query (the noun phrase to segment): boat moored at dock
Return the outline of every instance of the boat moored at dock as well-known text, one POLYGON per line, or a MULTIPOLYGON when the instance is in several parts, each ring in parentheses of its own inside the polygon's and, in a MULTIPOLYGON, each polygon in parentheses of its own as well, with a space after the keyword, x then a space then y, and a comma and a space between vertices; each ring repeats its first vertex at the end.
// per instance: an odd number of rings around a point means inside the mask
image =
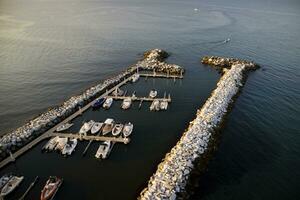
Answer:
POLYGON ((62 151, 62 154, 66 156, 69 155, 73 154, 72 153, 75 149, 77 145, 77 139, 75 138, 71 139, 69 139, 64 147, 62 151))
POLYGON ((99 122, 95 122, 92 127, 91 130, 91 134, 97 134, 95 133, 99 132, 103 125, 103 123, 99 122))
POLYGON ((157 91, 153 89, 149 92, 149 97, 151 98, 155 98, 157 95, 157 91))
POLYGON ((93 109, 96 109, 101 107, 105 101, 105 98, 99 98, 99 100, 98 98, 92 106, 93 109))
POLYGON ((132 77, 132 82, 134 83, 138 81, 140 76, 137 72, 136 75, 135 73, 132 77))
POLYGON ((102 134, 105 135, 112 131, 113 128, 115 123, 114 119, 110 118, 107 118, 104 123, 104 128, 103 126, 102 134))
POLYGON ((128 137, 130 134, 131 136, 131 134, 133 130, 133 124, 130 122, 129 122, 125 124, 123 130, 123 135, 124 137, 128 137))
POLYGON ((160 109, 160 101, 156 99, 155 99, 150 106, 150 111, 159 111, 160 109))
POLYGON ((81 134, 85 134, 89 131, 90 131, 93 126, 95 122, 96 121, 90 120, 89 122, 85 122, 81 128, 79 132, 81 134))
POLYGON ((124 126, 124 125, 120 123, 116 123, 112 130, 112 135, 114 136, 118 136, 121 132, 124 126))
POLYGON ((104 103, 103 106, 104 109, 109 109, 111 106, 113 102, 113 98, 109 97, 111 98, 107 98, 104 103))
POLYGON ((3 175, 0 179, 0 189, 2 189, 5 184, 6 186, 7 182, 14 176, 7 174, 3 175))
POLYGON ((57 127, 56 131, 59 132, 61 132, 67 130, 74 125, 72 124, 74 123, 65 123, 67 124, 63 124, 57 127))
POLYGON ((101 144, 100 144, 98 149, 95 155, 96 158, 99 159, 106 159, 108 156, 112 148, 112 142, 110 141, 106 141, 104 142, 101 144))
POLYGON ((132 98, 130 97, 126 98, 125 98, 122 103, 121 108, 125 110, 130 108, 130 107, 132 103, 132 98))
POLYGON ((19 177, 17 176, 13 176, 13 177, 9 179, 7 183, 5 184, 1 190, 0 196, 3 197, 9 194, 15 190, 20 184, 23 180, 24 178, 23 176, 19 177))

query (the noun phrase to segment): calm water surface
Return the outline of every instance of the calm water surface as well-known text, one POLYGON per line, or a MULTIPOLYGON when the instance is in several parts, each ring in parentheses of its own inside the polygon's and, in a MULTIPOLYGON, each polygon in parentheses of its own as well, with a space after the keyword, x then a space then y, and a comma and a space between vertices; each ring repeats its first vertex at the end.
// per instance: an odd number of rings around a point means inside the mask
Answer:
POLYGON ((137 102, 128 112, 120 109, 120 102, 116 102, 109 111, 88 111, 81 117, 76 119, 72 131, 78 131, 83 121, 91 119, 102 121, 109 116, 121 122, 132 121, 135 127, 131 143, 127 145, 117 144, 108 160, 99 162, 93 158, 98 145, 94 142, 85 157, 80 156, 86 145, 85 141, 79 144, 74 155, 66 159, 55 153, 44 154, 40 151, 43 143, 21 157, 13 164, 0 171, 0 173, 12 172, 25 176, 24 183, 7 199, 17 199, 37 174, 42 178, 29 194, 28 199, 37 199, 44 183, 49 175, 62 176, 65 180, 63 186, 57 195, 57 199, 134 199, 142 189, 160 161, 181 136, 189 121, 193 119, 197 108, 201 107, 214 88, 220 76, 215 71, 199 63, 199 59, 205 55, 229 56, 253 60, 261 64, 263 68, 251 74, 230 115, 223 131, 220 147, 211 161, 206 172, 199 181, 199 187, 190 199, 300 199, 298 189, 300 182, 300 125, 299 111, 300 89, 299 51, 300 47, 300 4, 296 1, 284 1, 276 0, 263 2, 257 1, 185 1, 86 1, 46 0, 42 1, 0 0, 0 135, 16 128, 49 107, 59 104, 73 95, 78 94, 88 87, 117 73, 140 58, 142 51, 153 48, 163 48, 172 54, 168 61, 184 66, 187 72, 184 80, 178 81, 159 79, 141 79, 138 83, 126 85, 124 89, 130 92, 136 91, 138 95, 146 95, 151 88, 158 88, 160 96, 165 92, 171 93, 173 101, 168 112, 153 113, 148 111, 149 104, 145 103, 140 111, 137 102), (222 41, 229 37, 231 41, 225 45, 222 41))

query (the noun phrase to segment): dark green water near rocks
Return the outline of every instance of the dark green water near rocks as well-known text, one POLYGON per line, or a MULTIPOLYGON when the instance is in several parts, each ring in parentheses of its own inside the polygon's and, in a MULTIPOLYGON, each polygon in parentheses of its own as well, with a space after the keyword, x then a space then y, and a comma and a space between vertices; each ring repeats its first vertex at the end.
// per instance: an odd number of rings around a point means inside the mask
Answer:
POLYGON ((152 87, 158 89, 161 96, 165 91, 171 94, 173 101, 168 111, 156 113, 150 112, 148 103, 144 103, 140 111, 136 102, 129 111, 120 110, 120 102, 115 102, 109 111, 89 111, 76 120, 72 131, 78 131, 83 121, 91 119, 102 121, 109 116, 120 122, 132 121, 135 125, 132 140, 128 145, 116 144, 108 160, 99 162, 93 158, 98 145, 94 142, 85 157, 80 157, 86 142, 78 144, 74 155, 66 159, 55 153, 41 154, 42 143, 21 157, 16 162, 1 170, 0 174, 11 172, 25 176, 24 183, 7 199, 17 199, 37 174, 41 179, 29 194, 28 199, 38 199, 43 185, 49 175, 62 176, 65 181, 56 199, 134 199, 145 185, 159 162, 176 142, 195 114, 209 96, 219 78, 216 71, 199 63, 200 58, 205 55, 228 56, 253 60, 263 67, 250 75, 245 86, 228 118, 222 134, 220 146, 199 183, 199 187, 190 199, 299 199, 298 187, 300 183, 300 155, 299 114, 300 84, 299 55, 300 44, 299 3, 295 1, 258 1, 244 2, 231 0, 225 3, 221 1, 150 1, 25 1, 12 1, 0 0, 0 129, 3 134, 21 125, 27 120, 92 85, 119 72, 140 58, 142 52, 152 48, 161 48, 171 53, 168 62, 179 64, 186 68, 185 78, 181 81, 158 79, 140 79, 138 83, 126 85, 124 89, 142 96, 147 94, 152 87), (231 41, 227 43, 222 42, 230 37, 231 41))

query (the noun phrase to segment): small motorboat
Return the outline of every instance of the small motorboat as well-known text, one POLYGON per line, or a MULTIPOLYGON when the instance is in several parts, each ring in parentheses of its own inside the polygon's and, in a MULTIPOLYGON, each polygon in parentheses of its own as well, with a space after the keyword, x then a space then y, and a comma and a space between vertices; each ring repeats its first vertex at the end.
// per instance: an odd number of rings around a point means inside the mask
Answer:
POLYGON ((66 145, 68 141, 68 138, 66 137, 59 137, 57 140, 58 142, 55 148, 55 150, 61 151, 62 153, 62 151, 66 145))
POLYGON ((223 42, 225 43, 227 43, 232 39, 228 38, 223 42))
POLYGON ((113 102, 113 98, 107 98, 104 103, 103 106, 103 108, 108 109, 110 108, 113 102))
POLYGON ((98 98, 92 106, 93 109, 96 109, 101 107, 105 101, 105 98, 100 98, 99 100, 98 98))
POLYGON ((140 76, 138 73, 134 74, 132 77, 132 81, 133 83, 138 81, 140 76))
POLYGON ((125 92, 117 87, 112 93, 112 95, 117 96, 122 96, 124 93, 125 92))
POLYGON ((63 124, 57 127, 56 131, 59 132, 65 131, 66 130, 73 126, 73 123, 65 123, 67 124, 63 124))
POLYGON ((103 159, 106 159, 108 156, 113 146, 111 141, 105 141, 101 144, 100 144, 98 149, 95 155, 96 158, 101 159, 99 158, 103 159))
POLYGON ((53 199, 57 191, 61 185, 63 181, 64 180, 55 176, 54 177, 50 176, 41 192, 40 200, 48 200, 53 199))
POLYGON ((18 176, 15 176, 11 177, 8 181, 3 187, 1 191, 0 196, 3 197, 9 194, 16 189, 23 180, 24 178, 23 176, 19 177, 18 176))
POLYGON ((6 186, 7 182, 14 176, 7 174, 3 175, 0 179, 0 189, 2 189, 5 184, 6 186))
POLYGON ((151 98, 155 98, 157 95, 157 91, 153 89, 152 89, 149 94, 150 99, 151 98))
POLYGON ((75 138, 73 139, 71 139, 67 142, 62 151, 62 154, 66 156, 67 155, 71 155, 73 151, 74 151, 76 146, 77 146, 77 139, 75 138))
POLYGON ((160 102, 160 110, 167 110, 168 106, 168 102, 164 100, 160 102))
POLYGON ((58 144, 59 136, 58 136, 51 138, 47 144, 45 145, 44 150, 49 151, 53 151, 57 144, 58 144))
POLYGON ((103 135, 105 135, 112 131, 112 130, 114 126, 114 122, 115 124, 114 119, 108 118, 107 118, 104 123, 104 126, 102 131, 103 135))
POLYGON ((114 136, 118 136, 121 132, 123 128, 124 125, 120 123, 119 123, 115 124, 115 125, 112 130, 112 135, 114 136))
POLYGON ((125 124, 123 129, 123 133, 124 137, 128 137, 130 134, 131 136, 131 134, 133 130, 133 124, 129 122, 125 124))
POLYGON ((84 123, 79 132, 81 134, 85 134, 89 131, 90 131, 93 126, 95 122, 93 120, 89 120, 91 121, 84 123))
POLYGON ((160 109, 160 104, 159 100, 154 100, 151 105, 150 107, 150 111, 159 111, 160 109))
POLYGON ((91 134, 95 134, 100 131, 100 130, 103 125, 103 123, 97 122, 96 121, 91 129, 91 134))
POLYGON ((130 108, 130 107, 132 103, 132 99, 129 97, 127 98, 125 98, 122 103, 121 108, 125 110, 130 108))

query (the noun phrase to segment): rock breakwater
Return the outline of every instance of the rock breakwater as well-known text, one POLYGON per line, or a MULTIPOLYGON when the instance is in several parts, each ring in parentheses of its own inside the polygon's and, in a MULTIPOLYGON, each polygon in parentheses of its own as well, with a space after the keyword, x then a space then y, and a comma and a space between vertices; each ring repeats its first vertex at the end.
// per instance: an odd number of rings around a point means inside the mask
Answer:
POLYGON ((205 63, 215 66, 220 67, 226 66, 222 76, 217 84, 216 88, 200 110, 197 111, 196 117, 190 124, 187 130, 183 134, 181 138, 158 166, 157 170, 150 179, 146 188, 141 193, 139 199, 145 200, 160 199, 182 199, 184 196, 185 190, 189 182, 190 175, 198 161, 205 157, 211 148, 210 141, 213 141, 215 130, 219 128, 234 98, 238 93, 240 89, 243 85, 243 81, 248 71, 256 69, 257 65, 250 62, 238 61, 230 61, 230 66, 224 65, 223 61, 219 66, 219 56, 218 59, 210 59, 205 58, 205 63))
POLYGON ((8 156, 10 152, 14 152, 46 131, 59 123, 82 107, 96 98, 107 90, 110 89, 122 81, 137 72, 137 68, 144 70, 156 69, 157 71, 166 72, 176 72, 183 71, 183 68, 177 65, 174 65, 163 62, 166 57, 167 57, 168 53, 162 50, 158 49, 154 49, 149 51, 144 54, 144 58, 123 72, 96 85, 89 88, 80 95, 74 96, 64 102, 59 106, 50 109, 44 113, 41 114, 37 117, 29 121, 22 126, 11 132, 3 135, 0 139, 0 160, 1 160, 8 156))

